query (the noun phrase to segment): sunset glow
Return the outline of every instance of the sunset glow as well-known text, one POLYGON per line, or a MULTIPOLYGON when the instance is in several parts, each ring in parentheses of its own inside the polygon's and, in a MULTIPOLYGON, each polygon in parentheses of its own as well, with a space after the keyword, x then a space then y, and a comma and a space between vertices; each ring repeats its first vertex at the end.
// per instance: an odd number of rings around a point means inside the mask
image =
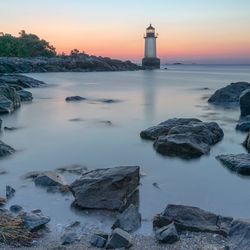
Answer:
POLYGON ((249 30, 250 22, 250 0, 179 0, 175 1, 167 0, 129 0, 125 1, 109 0, 95 0, 89 1, 77 0, 9 0, 0 2, 0 31, 6 33, 17 35, 19 31, 23 29, 30 33, 34 33, 47 40, 56 47, 58 53, 67 53, 74 48, 85 51, 86 53, 123 59, 129 59, 138 62, 143 56, 144 43, 143 34, 147 25, 152 22, 160 36, 157 41, 158 55, 164 62, 180 61, 194 63, 250 63, 250 34, 249 30))

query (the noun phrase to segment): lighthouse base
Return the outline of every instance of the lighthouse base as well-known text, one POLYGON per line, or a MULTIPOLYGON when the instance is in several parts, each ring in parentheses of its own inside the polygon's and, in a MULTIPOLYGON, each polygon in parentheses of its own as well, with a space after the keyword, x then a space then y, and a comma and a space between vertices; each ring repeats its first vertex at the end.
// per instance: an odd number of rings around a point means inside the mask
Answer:
POLYGON ((158 58, 143 58, 142 61, 142 65, 143 69, 148 69, 152 70, 153 69, 160 69, 160 59, 158 58))

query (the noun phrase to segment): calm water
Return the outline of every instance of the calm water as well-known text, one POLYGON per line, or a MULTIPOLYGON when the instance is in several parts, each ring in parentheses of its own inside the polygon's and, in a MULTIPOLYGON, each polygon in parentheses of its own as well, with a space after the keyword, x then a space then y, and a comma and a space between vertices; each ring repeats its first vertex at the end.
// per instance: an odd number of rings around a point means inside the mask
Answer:
MULTIPOLYGON (((3 116, 4 125, 20 127, 19 131, 2 131, 1 140, 14 147, 18 152, 11 156, 0 161, 0 169, 5 169, 8 173, 0 177, 0 195, 4 196, 5 184, 12 185, 17 191, 16 196, 8 203, 7 207, 13 204, 20 204, 27 210, 41 208, 45 214, 51 216, 52 220, 50 224, 51 230, 59 233, 63 226, 75 220, 80 220, 83 225, 89 226, 93 224, 101 229, 107 230, 114 219, 113 215, 105 216, 96 212, 78 212, 70 207, 73 197, 47 193, 44 189, 35 187, 33 183, 22 178, 25 173, 35 170, 53 170, 64 165, 79 164, 87 165, 88 169, 103 168, 122 165, 141 165, 141 171, 146 175, 141 179, 140 194, 140 209, 144 222, 140 232, 150 234, 152 225, 151 220, 154 215, 163 210, 168 203, 174 203, 192 205, 225 215, 243 218, 250 218, 250 178, 243 178, 227 170, 215 160, 215 156, 222 153, 241 153, 245 151, 241 144, 246 135, 235 131, 236 122, 239 117, 239 110, 226 110, 215 108, 207 104, 206 99, 214 90, 234 81, 250 81, 250 66, 169 66, 169 70, 128 72, 82 73, 62 73, 28 74, 30 76, 48 83, 49 87, 31 90, 34 96, 34 101, 30 104, 24 104, 21 109, 10 115, 3 116), (141 140, 139 134, 141 130, 173 117, 195 117, 207 121, 216 121, 221 125, 225 133, 225 139, 212 149, 210 155, 196 160, 186 161, 175 158, 162 157, 153 150, 152 143, 141 140), (105 104, 94 102, 66 103, 64 98, 71 95, 81 95, 90 99, 105 98, 112 98, 122 100, 114 104, 105 104), (153 186, 154 182, 158 183, 160 190, 153 186), (76 118, 82 119, 77 122, 69 121, 76 118), (111 126, 104 122, 108 120, 112 122, 111 126), (201 89, 208 86, 209 90, 201 89)), ((73 175, 64 175, 69 182, 78 177, 73 175)))

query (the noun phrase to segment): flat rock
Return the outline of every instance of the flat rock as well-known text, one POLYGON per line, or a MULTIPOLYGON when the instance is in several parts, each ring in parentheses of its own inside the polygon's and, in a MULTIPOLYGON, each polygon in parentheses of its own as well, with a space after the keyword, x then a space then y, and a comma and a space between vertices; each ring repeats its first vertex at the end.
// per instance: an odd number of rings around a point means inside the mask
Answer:
POLYGON ((31 92, 24 90, 21 90, 17 91, 17 94, 19 95, 21 102, 29 102, 33 100, 33 96, 31 92))
POLYGON ((2 157, 10 155, 14 153, 15 151, 12 147, 8 145, 1 141, 0 142, 0 157, 2 157))
POLYGON ((137 208, 136 206, 132 204, 127 208, 120 214, 118 216, 111 229, 120 228, 128 232, 133 232, 137 230, 141 225, 141 215, 138 210, 138 206, 137 208))
POLYGON ((181 205, 177 205, 169 204, 166 208, 162 213, 158 215, 154 218, 153 225, 156 230, 172 223, 174 223, 178 232, 186 231, 197 232, 206 232, 218 234, 225 236, 229 234, 230 225, 233 219, 229 217, 223 217, 210 212, 208 212, 199 208, 195 207, 181 205))
POLYGON ((242 175, 250 175, 250 154, 230 154, 226 155, 218 155, 216 158, 225 166, 229 169, 242 175))
POLYGON ((230 250, 249 250, 250 248, 250 223, 249 221, 235 220, 232 223, 231 228, 229 234, 229 238, 232 244, 232 246, 230 246, 230 250))
POLYGON ((217 123, 213 122, 203 122, 197 119, 193 118, 175 118, 166 121, 156 126, 150 128, 141 132, 141 138, 146 139, 155 140, 154 145, 155 150, 159 153, 165 155, 172 156, 176 156, 187 159, 191 158, 200 157, 201 155, 208 154, 212 145, 214 145, 223 139, 224 134, 222 130, 217 123))
POLYGON ((109 240, 108 241, 106 247, 106 249, 113 249, 124 248, 128 248, 132 246, 131 235, 125 231, 119 228, 116 228, 112 233, 109 240))
POLYGON ((73 194, 75 198, 74 204, 79 207, 84 208, 104 209, 113 210, 119 210, 123 209, 126 205, 128 200, 135 192, 139 184, 139 178, 140 180, 139 172, 140 166, 121 166, 123 167, 118 167, 103 169, 99 169, 87 172, 82 175, 81 178, 75 181, 70 185, 70 189, 73 194))
POLYGON ((87 98, 79 96, 69 96, 71 97, 66 97, 65 101, 67 102, 71 102, 82 101, 87 100, 87 98))
POLYGON ((230 105, 239 105, 240 96, 244 90, 245 91, 246 89, 250 89, 250 83, 246 82, 235 82, 237 83, 232 83, 229 85, 216 91, 208 100, 208 102, 217 105, 223 105, 221 106, 230 105))
POLYGON ((246 90, 241 93, 240 98, 240 102, 241 116, 243 117, 249 115, 250 115, 250 88, 246 90))
POLYGON ((157 230, 156 229, 155 235, 156 239, 161 242, 163 243, 172 244, 176 242, 180 239, 178 234, 174 223, 172 223, 168 225, 157 230))
POLYGON ((55 172, 51 171, 46 171, 37 176, 34 180, 35 184, 38 186, 48 187, 53 186, 62 186, 66 185, 66 184, 63 179, 61 175, 55 172))
POLYGON ((34 231, 39 229, 45 225, 49 222, 50 222, 50 218, 47 216, 43 215, 43 213, 39 210, 35 210, 30 212, 25 212, 21 214, 20 213, 20 218, 21 218, 26 228, 30 231, 34 231))

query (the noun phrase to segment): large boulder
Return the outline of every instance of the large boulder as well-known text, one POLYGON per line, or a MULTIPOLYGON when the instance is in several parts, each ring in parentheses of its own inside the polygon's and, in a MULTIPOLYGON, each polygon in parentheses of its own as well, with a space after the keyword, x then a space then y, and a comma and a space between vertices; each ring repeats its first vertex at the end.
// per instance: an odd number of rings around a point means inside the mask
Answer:
POLYGON ((10 155, 14 153, 15 151, 12 147, 8 145, 1 141, 0 142, 0 157, 2 157, 10 155))
POLYGON ((228 235, 230 229, 230 225, 233 219, 229 217, 223 217, 196 207, 180 205, 176 205, 170 204, 166 208, 162 213, 154 217, 153 225, 156 230, 160 228, 164 227, 172 223, 174 223, 178 232, 186 231, 197 232, 207 232, 219 234, 224 236, 228 235))
POLYGON ((229 238, 231 242, 230 250, 249 250, 250 248, 250 221, 234 220, 231 225, 231 228, 229 234, 229 238))
POLYGON ((250 175, 250 154, 230 154, 226 155, 218 155, 216 158, 225 166, 232 171, 242 175, 250 175))
POLYGON ((103 169, 99 169, 88 172, 83 174, 80 179, 76 180, 70 185, 70 189, 72 192, 75 198, 74 204, 82 208, 106 209, 111 210, 120 210, 124 209, 127 203, 129 198, 134 194, 138 187, 140 178, 139 173, 139 166, 121 166, 123 167, 118 167, 103 169))
POLYGON ((240 102, 241 116, 243 117, 249 115, 250 115, 250 89, 248 89, 244 91, 240 96, 240 102))
POLYGON ((0 86, 0 113, 10 113, 14 111, 16 109, 20 107, 21 103, 20 97, 19 96, 14 88, 6 86, 0 86))
POLYGON ((224 134, 222 130, 217 123, 213 122, 203 122, 197 119, 179 119, 176 118, 165 121, 157 126, 150 128, 141 132, 141 137, 147 139, 151 139, 155 140, 154 147, 158 153, 165 155, 172 156, 178 156, 184 158, 192 158, 199 157, 210 152, 210 147, 215 144, 222 140, 224 134))
POLYGON ((208 100, 208 102, 217 105, 239 105, 239 101, 241 93, 247 89, 250 89, 250 83, 246 82, 237 82, 235 83, 231 83, 231 84, 216 91, 208 100))
POLYGON ((136 206, 132 204, 127 208, 120 214, 118 216, 111 229, 120 228, 128 232, 133 232, 137 230, 141 225, 141 215, 138 210, 138 206, 137 208, 136 206))

